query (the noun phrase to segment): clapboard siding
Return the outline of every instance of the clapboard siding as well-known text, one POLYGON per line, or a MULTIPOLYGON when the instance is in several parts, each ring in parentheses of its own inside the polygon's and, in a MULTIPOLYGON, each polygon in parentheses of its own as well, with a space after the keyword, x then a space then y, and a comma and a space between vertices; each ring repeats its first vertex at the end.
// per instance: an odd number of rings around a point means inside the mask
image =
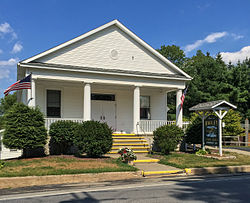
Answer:
POLYGON ((84 39, 39 59, 36 61, 45 63, 58 64, 71 65, 89 67, 97 67, 111 69, 133 70, 149 72, 162 73, 169 73, 175 74, 176 72, 170 68, 158 58, 117 27, 118 26, 113 25, 84 39), (110 51, 114 49, 118 51, 118 59, 112 59, 110 55, 110 51))
POLYGON ((0 130, 0 160, 2 160, 16 158, 20 157, 22 155, 22 151, 20 150, 12 150, 8 148, 5 147, 2 142, 3 134, 4 130, 0 130))

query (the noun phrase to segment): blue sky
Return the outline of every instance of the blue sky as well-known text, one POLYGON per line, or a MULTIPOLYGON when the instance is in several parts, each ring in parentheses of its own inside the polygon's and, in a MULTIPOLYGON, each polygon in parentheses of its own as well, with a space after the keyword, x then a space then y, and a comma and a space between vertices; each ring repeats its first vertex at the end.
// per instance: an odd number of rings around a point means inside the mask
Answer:
POLYGON ((83 0, 31 0, 0 0, 0 97, 2 97, 4 89, 16 81, 16 63, 19 61, 34 55, 75 37, 104 24, 114 19, 118 19, 122 23, 154 48, 160 48, 161 45, 170 45, 174 44, 180 46, 189 57, 195 54, 199 48, 204 52, 210 52, 212 56, 221 52, 225 61, 237 62, 238 59, 243 59, 247 56, 250 56, 250 0, 244 0, 175 0, 150 0, 83 0))

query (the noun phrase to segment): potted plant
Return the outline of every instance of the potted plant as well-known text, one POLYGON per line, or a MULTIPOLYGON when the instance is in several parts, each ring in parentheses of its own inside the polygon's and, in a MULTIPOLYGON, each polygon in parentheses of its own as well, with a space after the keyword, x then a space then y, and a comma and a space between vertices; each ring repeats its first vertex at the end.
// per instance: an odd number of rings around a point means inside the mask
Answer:
POLYGON ((118 150, 118 154, 122 155, 121 156, 121 158, 124 163, 131 164, 133 160, 136 160, 137 158, 132 149, 130 149, 126 147, 125 147, 123 148, 122 148, 118 150))

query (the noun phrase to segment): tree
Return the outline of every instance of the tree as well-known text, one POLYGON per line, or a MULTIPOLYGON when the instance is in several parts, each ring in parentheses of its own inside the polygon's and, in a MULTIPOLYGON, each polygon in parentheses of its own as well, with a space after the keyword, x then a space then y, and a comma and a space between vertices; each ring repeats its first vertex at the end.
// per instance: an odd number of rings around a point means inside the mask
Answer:
POLYGON ((33 149, 42 148, 46 144, 47 134, 45 127, 44 116, 38 108, 30 108, 25 105, 20 103, 16 103, 8 110, 6 114, 4 114, 5 128, 3 139, 3 144, 7 147, 11 149, 16 149, 23 150, 23 156, 26 157, 29 150, 33 149))
POLYGON ((164 45, 159 49, 157 49, 157 51, 173 63, 177 66, 180 67, 182 66, 186 59, 184 51, 180 49, 180 47, 175 45, 169 46, 170 45, 166 46, 164 45))
POLYGON ((250 77, 249 79, 250 73, 250 59, 246 59, 241 63, 239 62, 235 65, 230 65, 228 82, 233 86, 232 90, 229 95, 229 101, 236 105, 238 110, 244 118, 249 118, 250 97, 250 77))
POLYGON ((189 87, 188 92, 185 99, 185 104, 186 108, 184 108, 184 115, 188 116, 189 112, 188 110, 190 107, 202 102, 204 102, 222 99, 229 101, 229 96, 234 86, 228 84, 228 72, 227 67, 221 59, 220 54, 215 58, 211 57, 210 54, 204 55, 199 49, 195 56, 187 60, 183 67, 183 70, 193 77, 193 81, 189 82, 189 87))
MULTIPOLYGON (((190 107, 202 102, 223 99, 228 101, 236 105, 239 112, 244 119, 250 116, 250 109, 249 111, 250 103, 250 59, 248 58, 241 62, 240 61, 235 65, 231 63, 225 64, 220 53, 218 53, 216 57, 212 57, 208 52, 205 54, 199 49, 196 54, 190 58, 186 58, 184 51, 180 49, 180 47, 174 45, 170 46, 163 45, 160 49, 156 50, 191 76, 193 77, 192 81, 186 82, 189 86, 184 105, 184 116, 189 118, 190 114, 188 110, 190 107)), ((168 105, 171 109, 168 113, 168 119, 175 120, 175 93, 171 91, 168 95, 168 105)))
POLYGON ((12 94, 9 94, 9 95, 2 98, 1 97, 0 104, 0 129, 4 128, 3 127, 4 122, 3 117, 4 113, 5 113, 15 104, 17 100, 16 95, 16 93, 12 94))
POLYGON ((195 144, 202 144, 202 121, 200 117, 199 117, 197 113, 192 113, 191 119, 191 123, 188 126, 186 130, 186 135, 185 139, 186 143, 195 144))
MULTIPOLYGON (((157 49, 157 51, 173 63, 178 67, 181 69, 186 60, 187 59, 184 52, 179 46, 173 45, 169 46, 171 45, 166 46, 164 45, 159 49, 157 49)), ((167 96, 168 102, 169 111, 168 112, 168 120, 175 120, 175 116, 176 108, 175 109, 176 97, 175 92, 169 92, 167 96)))
POLYGON ((237 136, 244 135, 244 130, 241 126, 241 119, 242 119, 239 113, 238 112, 231 109, 230 109, 224 118, 223 117, 223 122, 225 122, 225 127, 223 129, 223 136, 237 136))

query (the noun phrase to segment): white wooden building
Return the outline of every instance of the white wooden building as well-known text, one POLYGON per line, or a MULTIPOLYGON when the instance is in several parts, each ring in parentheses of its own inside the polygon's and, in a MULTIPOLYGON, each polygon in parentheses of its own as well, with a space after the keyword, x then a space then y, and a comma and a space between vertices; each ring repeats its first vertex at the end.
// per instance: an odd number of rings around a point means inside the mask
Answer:
POLYGON ((20 157, 22 154, 22 150, 12 149, 6 148, 3 144, 2 142, 4 130, 0 130, 0 160, 10 159, 20 157))
POLYGON ((185 87, 185 82, 192 78, 164 57, 123 25, 117 19, 75 38, 34 56, 19 62, 17 66, 18 74, 18 79, 23 78, 32 72, 32 89, 18 92, 18 100, 23 102, 31 106, 39 106, 45 116, 47 129, 52 122, 59 120, 63 120, 86 121, 91 119, 106 122, 116 131, 130 132, 139 133, 143 132, 150 133, 158 126, 168 123, 167 118, 167 93, 175 90, 177 103, 176 107, 177 111, 176 117, 177 125, 182 126, 182 110, 180 110, 180 106, 182 91, 185 87))

